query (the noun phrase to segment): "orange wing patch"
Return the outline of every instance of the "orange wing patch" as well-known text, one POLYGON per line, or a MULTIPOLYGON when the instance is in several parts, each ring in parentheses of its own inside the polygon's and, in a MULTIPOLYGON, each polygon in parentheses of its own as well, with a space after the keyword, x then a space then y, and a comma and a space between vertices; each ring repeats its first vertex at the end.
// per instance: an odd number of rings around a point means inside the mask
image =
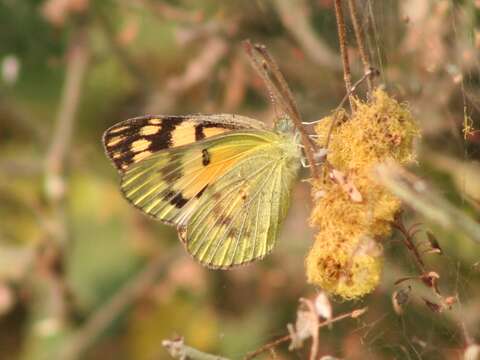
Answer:
POLYGON ((186 120, 174 128, 171 134, 171 143, 172 147, 175 147, 193 143, 196 141, 195 130, 196 123, 190 120, 186 120))
POLYGON ((233 130, 242 127, 233 123, 223 123, 207 120, 209 116, 205 116, 205 120, 199 116, 166 116, 164 117, 144 117, 136 118, 125 121, 113 126, 105 132, 103 140, 106 151, 108 155, 112 160, 117 168, 123 172, 132 164, 143 160, 147 158, 151 155, 161 150, 173 148, 194 143, 201 140, 233 130))
POLYGON ((228 130, 224 128, 214 127, 208 127, 203 129, 205 137, 207 138, 213 136, 221 134, 227 131, 228 130))

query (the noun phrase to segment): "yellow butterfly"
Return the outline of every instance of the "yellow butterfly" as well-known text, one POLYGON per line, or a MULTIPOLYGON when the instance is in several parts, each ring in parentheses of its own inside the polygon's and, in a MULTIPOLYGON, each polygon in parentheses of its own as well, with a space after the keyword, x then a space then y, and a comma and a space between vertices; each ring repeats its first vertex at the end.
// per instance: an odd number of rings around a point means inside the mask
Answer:
POLYGON ((177 227, 178 233, 188 252, 197 260, 208 267, 224 269, 262 258, 273 249, 280 227, 289 207, 291 192, 299 167, 301 154, 298 137, 286 117, 279 119, 273 129, 267 129, 262 122, 242 116, 226 114, 211 115, 161 116, 148 116, 135 118, 116 124, 104 133, 103 140, 106 152, 120 172, 122 192, 133 205, 154 218, 177 227))

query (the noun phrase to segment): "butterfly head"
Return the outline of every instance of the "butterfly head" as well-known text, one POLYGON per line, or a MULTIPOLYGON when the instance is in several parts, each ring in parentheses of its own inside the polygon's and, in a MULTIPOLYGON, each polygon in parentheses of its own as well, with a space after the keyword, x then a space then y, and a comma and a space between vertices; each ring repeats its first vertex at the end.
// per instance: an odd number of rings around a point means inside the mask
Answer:
POLYGON ((291 133, 295 130, 293 123, 288 116, 284 115, 284 116, 279 117, 276 121, 274 125, 274 130, 279 133, 291 133))

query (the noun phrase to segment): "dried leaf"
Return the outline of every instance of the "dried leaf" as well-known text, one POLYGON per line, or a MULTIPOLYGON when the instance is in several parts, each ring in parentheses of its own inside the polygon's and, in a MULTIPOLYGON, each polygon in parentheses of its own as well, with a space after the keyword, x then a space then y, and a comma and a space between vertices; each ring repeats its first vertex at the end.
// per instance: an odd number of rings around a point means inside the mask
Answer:
POLYGON ((318 336, 319 319, 316 310, 315 305, 312 301, 308 299, 300 298, 299 300, 301 305, 305 305, 306 310, 299 308, 297 312, 297 317, 296 322, 294 327, 290 324, 287 325, 287 328, 290 334, 291 340, 289 350, 297 349, 303 347, 303 341, 311 337, 313 338, 318 336))
POLYGON ((394 310, 395 311, 397 315, 403 315, 404 311, 404 309, 408 303, 410 299, 410 296, 411 288, 409 285, 408 287, 397 290, 392 294, 392 303, 394 310))
POLYGON ((430 244, 431 249, 429 252, 437 253, 439 254, 443 254, 443 252, 438 241, 434 235, 429 231, 427 231, 426 234, 427 234, 427 238, 430 244))
POLYGON ((315 307, 316 312, 319 317, 326 320, 330 320, 332 318, 332 314, 333 312, 331 304, 328 297, 325 292, 321 291, 317 296, 314 301, 315 307))
POLYGON ((347 193, 351 200, 358 203, 364 201, 362 196, 351 179, 341 171, 334 169, 332 169, 329 173, 330 178, 336 183, 341 186, 343 190, 347 193))
POLYGON ((427 299, 422 297, 423 300, 429 309, 436 313, 440 313, 443 311, 443 307, 440 305, 432 302, 427 299))
POLYGON ((438 288, 438 280, 440 277, 437 272, 431 271, 429 272, 421 275, 421 279, 425 285, 426 285, 434 290, 436 294, 440 296, 440 292, 438 288))
POLYGON ((476 344, 469 344, 465 350, 463 358, 465 360, 479 360, 480 358, 480 345, 476 344))
POLYGON ((456 304, 457 302, 457 297, 455 296, 449 296, 444 299, 444 304, 450 309, 452 305, 456 304))

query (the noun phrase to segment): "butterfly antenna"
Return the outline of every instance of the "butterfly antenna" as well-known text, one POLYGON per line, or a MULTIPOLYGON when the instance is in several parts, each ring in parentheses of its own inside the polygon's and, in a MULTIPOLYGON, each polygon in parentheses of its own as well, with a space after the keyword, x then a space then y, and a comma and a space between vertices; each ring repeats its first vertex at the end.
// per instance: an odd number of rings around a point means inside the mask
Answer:
POLYGON ((274 100, 278 101, 278 104, 295 125, 301 136, 302 141, 305 146, 305 152, 309 163, 310 163, 313 176, 317 177, 318 173, 314 159, 315 144, 309 137, 302 125, 301 117, 291 91, 277 64, 270 55, 264 45, 256 44, 252 44, 248 39, 242 43, 246 52, 253 67, 261 77, 274 100))

